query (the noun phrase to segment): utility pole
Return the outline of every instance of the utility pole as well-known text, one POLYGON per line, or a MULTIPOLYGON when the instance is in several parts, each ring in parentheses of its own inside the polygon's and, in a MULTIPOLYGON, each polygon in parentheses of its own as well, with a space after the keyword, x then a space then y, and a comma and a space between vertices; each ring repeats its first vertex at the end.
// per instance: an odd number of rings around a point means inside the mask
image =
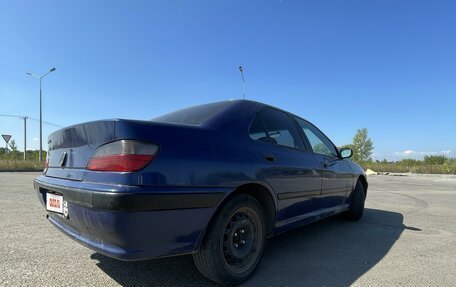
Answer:
POLYGON ((24 123, 24 153, 23 158, 25 162, 26 159, 27 142, 27 122, 26 122, 28 117, 26 116, 23 117, 24 123))
MULTIPOLYGON (((26 154, 25 156, 27 144, 26 146, 27 138, 26 136, 27 132, 27 128, 26 123, 27 125, 27 119, 29 119, 35 121, 39 121, 39 119, 33 118, 34 117, 15 115, 1 114, 0 113, 0 117, 6 117, 19 118, 24 120, 24 160, 26 160, 26 154)), ((53 126, 57 127, 62 128, 62 126, 49 122, 45 121, 42 121, 42 123, 53 126)), ((7 136, 9 135, 4 135, 7 136)))

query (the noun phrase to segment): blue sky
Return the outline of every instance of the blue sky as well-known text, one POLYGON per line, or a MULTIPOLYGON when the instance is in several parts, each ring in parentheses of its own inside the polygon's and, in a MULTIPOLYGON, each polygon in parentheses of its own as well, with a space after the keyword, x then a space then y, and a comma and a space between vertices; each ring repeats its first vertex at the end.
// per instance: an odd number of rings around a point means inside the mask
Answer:
MULTIPOLYGON (((52 67, 57 69, 43 80, 43 120, 63 126, 98 119, 119 117, 123 118, 146 119, 183 107, 209 102, 242 97, 242 86, 238 66, 244 65, 247 98, 271 104, 303 116, 317 125, 338 145, 349 143, 357 128, 366 127, 375 144, 374 159, 399 159, 405 157, 421 157, 425 154, 456 155, 456 1, 232 1, 3 1, 0 15, 0 114, 39 116, 38 80, 27 76, 26 72, 42 74, 52 67)), ((23 128, 21 119, 0 117, 0 134, 11 133, 19 147, 23 149, 23 128)), ((28 148, 38 148, 38 122, 30 120, 28 126, 28 148)), ((44 138, 58 128, 44 124, 44 138)))

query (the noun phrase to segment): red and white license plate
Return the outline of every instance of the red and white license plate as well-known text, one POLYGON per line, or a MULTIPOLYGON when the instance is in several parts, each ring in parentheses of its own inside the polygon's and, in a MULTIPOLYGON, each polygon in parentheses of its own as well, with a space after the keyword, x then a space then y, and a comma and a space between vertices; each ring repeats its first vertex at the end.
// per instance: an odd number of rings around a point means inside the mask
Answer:
POLYGON ((47 193, 46 196, 46 209, 50 211, 61 213, 63 213, 63 196, 49 193, 47 193))

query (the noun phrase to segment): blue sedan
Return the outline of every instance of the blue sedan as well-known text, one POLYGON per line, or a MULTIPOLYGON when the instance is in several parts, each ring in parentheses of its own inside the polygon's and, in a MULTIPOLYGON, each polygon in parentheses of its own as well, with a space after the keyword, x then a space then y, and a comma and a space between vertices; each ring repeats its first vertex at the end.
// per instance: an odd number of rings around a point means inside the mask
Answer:
POLYGON ((266 239, 279 233, 337 214, 342 214, 350 220, 359 220, 363 213, 368 186, 365 173, 360 167, 348 159, 353 154, 349 148, 338 149, 319 129, 303 118, 265 104, 244 100, 237 100, 206 104, 173 112, 148 121, 112 119, 74 125, 55 132, 49 136, 47 164, 43 174, 34 180, 34 187, 51 223, 72 239, 104 255, 123 260, 140 260, 186 254, 192 254, 197 267, 205 277, 222 284, 240 284, 253 274, 261 259, 266 239))

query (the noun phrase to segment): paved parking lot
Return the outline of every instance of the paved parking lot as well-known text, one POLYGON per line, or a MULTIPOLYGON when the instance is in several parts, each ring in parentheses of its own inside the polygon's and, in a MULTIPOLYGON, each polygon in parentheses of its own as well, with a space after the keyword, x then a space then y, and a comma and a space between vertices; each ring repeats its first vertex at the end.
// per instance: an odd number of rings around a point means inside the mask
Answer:
MULTIPOLYGON (((355 223, 333 218, 272 238, 268 242, 263 260, 256 275, 244 286, 456 286, 456 177, 390 176, 371 176, 365 215, 360 222, 355 223)), ((108 258, 76 243, 52 227, 45 217, 45 213, 32 189, 32 180, 38 173, 0 173, 0 286, 215 286, 199 274, 190 256, 179 257, 141 262, 123 262, 108 258)))

